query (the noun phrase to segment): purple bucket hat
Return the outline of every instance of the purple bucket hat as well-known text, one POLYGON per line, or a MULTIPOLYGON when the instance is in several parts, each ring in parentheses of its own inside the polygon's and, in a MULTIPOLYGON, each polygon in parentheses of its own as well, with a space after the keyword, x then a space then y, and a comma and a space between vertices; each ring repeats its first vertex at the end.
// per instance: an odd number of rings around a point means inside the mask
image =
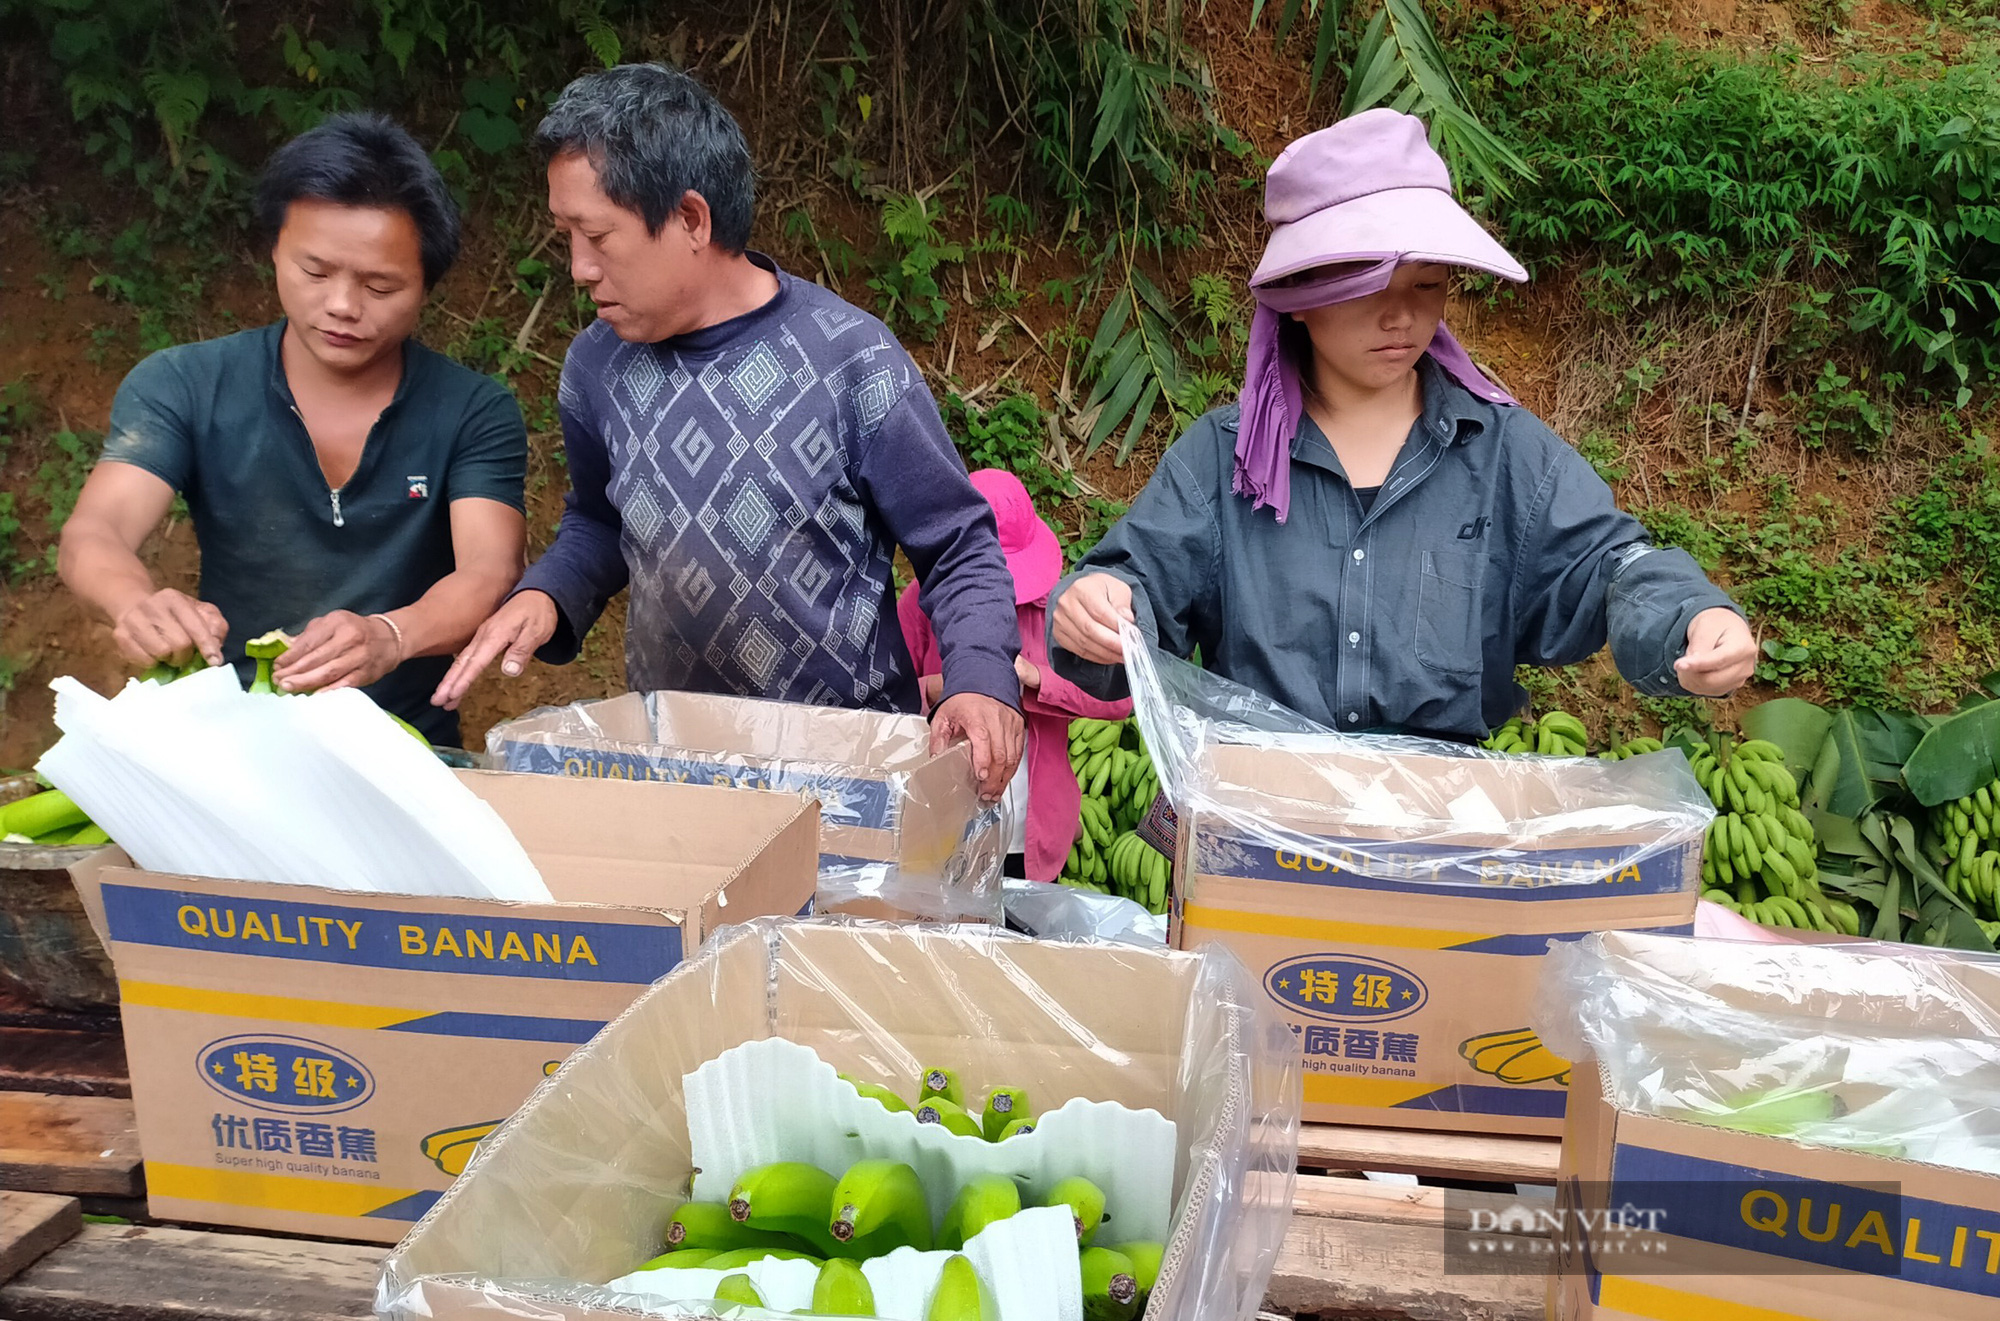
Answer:
MULTIPOLYGON (((1282 316, 1373 295, 1389 287, 1398 264, 1423 261, 1471 267, 1514 281, 1525 281, 1528 273, 1455 202, 1448 167, 1429 144, 1421 121, 1393 110, 1375 108, 1298 139, 1281 152, 1267 174, 1265 214, 1274 229, 1249 288, 1257 304, 1251 327, 1232 489, 1284 523, 1289 514, 1290 448, 1304 411, 1298 367, 1280 350, 1282 316), (1341 270, 1293 286, 1273 283, 1289 275, 1332 265, 1341 270)), ((1513 397, 1483 376, 1462 345, 1440 323, 1426 355, 1474 395, 1496 405, 1515 405, 1513 397)))
POLYGON ((1526 281, 1528 272, 1455 201, 1448 166, 1430 145, 1422 121, 1388 108, 1368 110, 1293 141, 1274 161, 1267 174, 1265 217, 1274 229, 1250 283, 1253 287, 1336 260, 1351 261, 1394 256, 1401 262, 1433 262, 1472 267, 1512 281, 1526 281))

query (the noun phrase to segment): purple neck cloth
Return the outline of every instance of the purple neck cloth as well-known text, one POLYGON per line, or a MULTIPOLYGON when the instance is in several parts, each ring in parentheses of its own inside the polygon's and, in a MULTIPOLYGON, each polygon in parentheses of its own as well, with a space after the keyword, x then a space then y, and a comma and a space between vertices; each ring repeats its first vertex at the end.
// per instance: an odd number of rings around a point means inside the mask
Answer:
MULTIPOLYGON (((1399 256, 1336 258, 1326 264, 1343 264, 1357 260, 1372 263, 1354 272, 1294 286, 1253 286, 1251 292, 1257 303, 1251 329, 1233 481, 1235 492, 1252 500, 1253 508, 1272 507, 1278 524, 1286 522, 1289 511, 1291 443, 1303 416, 1301 387, 1297 369, 1280 350, 1281 316, 1378 294, 1390 285, 1399 256)), ((1479 372, 1464 348, 1440 322, 1427 353, 1445 372, 1476 396, 1494 404, 1518 407, 1518 402, 1479 372)))

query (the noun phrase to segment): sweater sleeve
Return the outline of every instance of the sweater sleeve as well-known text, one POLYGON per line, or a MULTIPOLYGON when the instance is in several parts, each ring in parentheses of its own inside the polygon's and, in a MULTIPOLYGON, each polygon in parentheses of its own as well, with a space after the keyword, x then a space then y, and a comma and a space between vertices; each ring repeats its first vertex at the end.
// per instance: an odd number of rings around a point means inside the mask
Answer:
POLYGON ((961 692, 976 692, 1018 708, 1021 694, 1013 662, 1019 650, 1012 577, 1002 554, 991 508, 972 484, 928 392, 919 384, 906 392, 864 445, 859 464, 860 493, 880 517, 915 569, 924 608, 937 635, 944 685, 941 702, 961 692))
POLYGON ((629 571, 620 544, 622 518, 608 495, 612 469, 606 441, 590 412, 580 378, 586 369, 579 359, 581 336, 566 358, 558 405, 570 485, 556 537, 545 553, 527 570, 513 594, 531 590, 545 592, 557 605, 558 622, 555 634, 537 653, 537 658, 551 664, 566 664, 577 656, 583 640, 612 596, 627 585, 629 571))

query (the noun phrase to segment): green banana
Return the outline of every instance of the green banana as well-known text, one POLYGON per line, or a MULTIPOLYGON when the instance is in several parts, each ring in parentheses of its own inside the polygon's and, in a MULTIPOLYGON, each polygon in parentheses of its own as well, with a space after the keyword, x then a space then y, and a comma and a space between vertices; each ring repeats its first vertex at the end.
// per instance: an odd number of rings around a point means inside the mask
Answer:
POLYGON ((1164 1248, 1162 1243, 1151 1241, 1135 1241, 1112 1245, 1112 1250, 1126 1257, 1132 1264, 1135 1283, 1142 1301, 1154 1288, 1162 1265, 1164 1248))
POLYGON ((1128 1257, 1109 1248, 1085 1246, 1080 1255, 1085 1321, 1132 1321, 1138 1314, 1140 1305, 1135 1266, 1128 1257))
POLYGON ((641 1270, 689 1268, 699 1266, 720 1254, 721 1250, 713 1248, 687 1248, 666 1252, 644 1263, 636 1269, 641 1270))
POLYGON ((823 1260, 816 1254, 781 1248, 754 1247, 726 1251, 711 1257, 702 1264, 702 1268, 716 1270, 736 1270, 767 1259, 810 1261, 817 1265, 823 1260))
POLYGON ((982 1135, 990 1141, 998 1141, 1001 1132, 1012 1120, 1031 1115, 1028 1092, 1022 1088, 1001 1086, 993 1088, 986 1098, 981 1120, 982 1135))
POLYGON ((1001 1132, 999 1139, 1003 1141, 1012 1137, 1033 1132, 1036 1126, 1033 1119, 1024 1117, 1010 1121, 1001 1132))
POLYGON ((978 1275, 969 1258, 955 1253, 945 1263, 925 1315, 927 1321, 999 1321, 999 1309, 990 1290, 978 1275))
POLYGON ((790 1234, 752 1227, 738 1220, 728 1206, 720 1203, 687 1201, 682 1203, 670 1216, 663 1237, 668 1249, 709 1249, 717 1251, 754 1247, 798 1248, 805 1246, 790 1234))
POLYGON ((746 1305, 762 1308, 766 1306, 765 1300, 746 1274, 737 1273, 726 1276, 715 1286, 714 1297, 716 1301, 746 1305))
POLYGON ((888 1087, 873 1083, 863 1082, 841 1074, 842 1078, 855 1088, 858 1094, 864 1098, 874 1100, 891 1112, 907 1112, 912 1108, 901 1096, 888 1087))
POLYGON ((958 1136, 983 1137, 981 1121, 959 1106, 940 1096, 933 1096, 919 1103, 914 1112, 919 1124, 935 1124, 958 1136))
POLYGON ((941 1096, 956 1105, 963 1105, 964 1095, 962 1086, 955 1072, 949 1069, 940 1067, 929 1067, 924 1070, 919 1082, 918 1101, 926 1100, 934 1096, 941 1096))
POLYGON ((902 1162, 872 1159, 858 1162, 849 1168, 835 1187, 832 1198, 832 1214, 825 1228, 840 1244, 867 1248, 867 1256, 883 1255, 905 1244, 927 1252, 932 1246, 932 1227, 924 1189, 914 1169, 902 1162))
POLYGON ((774 1162, 746 1172, 736 1181, 730 1193, 729 1210, 733 1219, 754 1229, 763 1229, 797 1237, 822 1256, 843 1255, 843 1242, 830 1234, 827 1228, 837 1181, 818 1167, 802 1162, 774 1162))
POLYGON ((1018 1187, 1012 1178, 1004 1175, 989 1174, 975 1176, 964 1184, 945 1216, 936 1240, 939 1247, 956 1251, 991 1224, 1009 1218, 1020 1211, 1022 1205, 1018 1187))
POLYGON ((1103 1191, 1090 1180, 1073 1176, 1059 1181, 1052 1187, 1044 1204, 1048 1206, 1066 1206, 1070 1209, 1077 1231, 1079 1246, 1088 1247, 1105 1217, 1106 1201, 1103 1191))
POLYGON ((876 1305, 872 1287, 859 1266, 850 1260, 834 1259, 823 1264, 815 1281, 810 1308, 812 1314, 823 1316, 875 1317, 876 1305))

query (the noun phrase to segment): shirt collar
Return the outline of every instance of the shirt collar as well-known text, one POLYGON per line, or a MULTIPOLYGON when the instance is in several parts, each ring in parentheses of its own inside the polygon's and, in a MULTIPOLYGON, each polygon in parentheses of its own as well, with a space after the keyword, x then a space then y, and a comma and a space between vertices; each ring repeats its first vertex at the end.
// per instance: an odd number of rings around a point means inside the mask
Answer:
MULTIPOLYGON (((296 401, 283 368, 281 350, 288 319, 283 317, 265 329, 265 352, 270 385, 286 408, 296 408, 296 401)), ((397 407, 412 389, 419 362, 414 336, 405 339, 401 345, 402 369, 397 387, 384 412, 397 407)))
MULTIPOLYGON (((1485 433, 1493 420, 1494 405, 1488 404, 1460 385, 1427 354, 1417 362, 1423 405, 1416 427, 1427 440, 1447 445, 1465 444, 1485 433)), ((1323 432, 1308 416, 1302 416, 1290 446, 1293 460, 1341 473, 1339 462, 1323 432)))
POLYGON ((796 279, 780 269, 774 260, 761 252, 746 249, 744 256, 754 265, 776 276, 779 286, 777 294, 755 309, 724 321, 657 342, 659 350, 697 358, 712 356, 742 340, 763 334, 788 312, 791 299, 791 283, 796 279))

